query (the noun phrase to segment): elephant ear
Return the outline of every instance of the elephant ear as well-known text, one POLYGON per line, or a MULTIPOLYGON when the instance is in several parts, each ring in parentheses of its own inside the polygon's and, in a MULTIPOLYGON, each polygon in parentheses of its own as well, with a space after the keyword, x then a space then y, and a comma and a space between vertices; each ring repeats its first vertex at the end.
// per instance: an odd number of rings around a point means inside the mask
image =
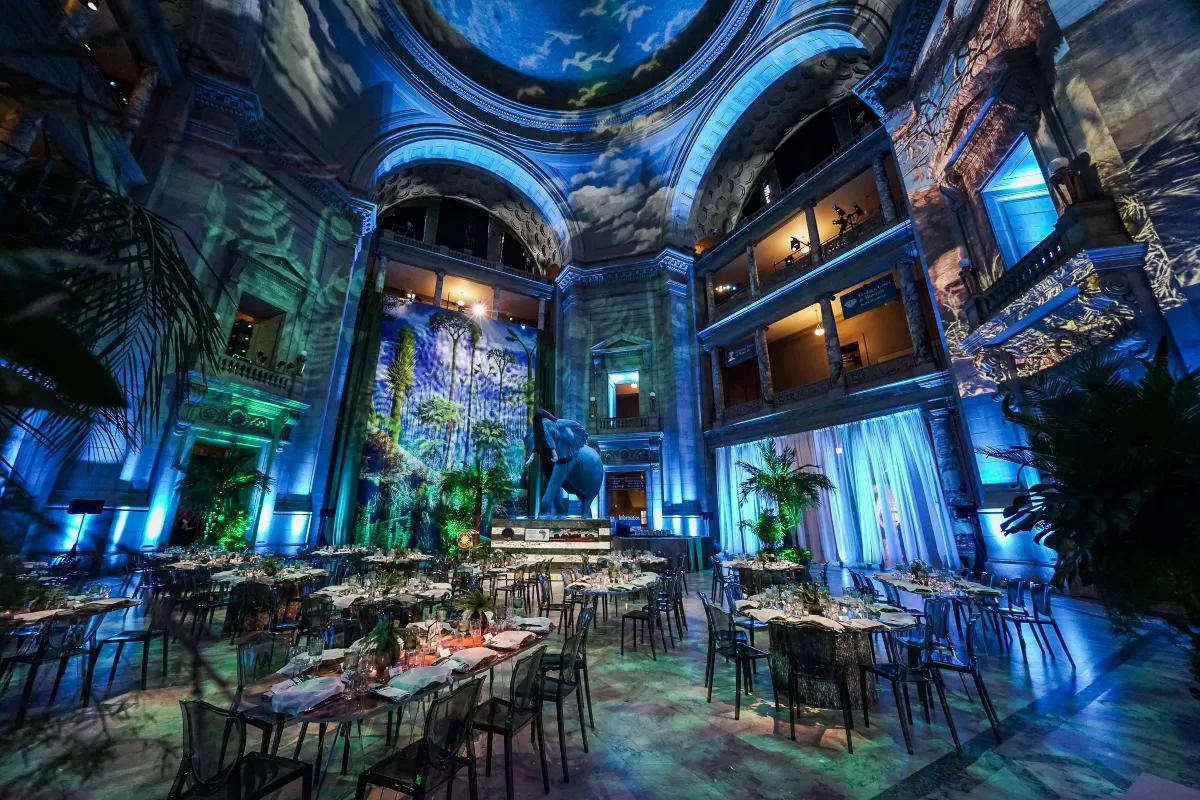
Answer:
POLYGON ((544 429, 549 445, 555 449, 559 458, 568 460, 575 457, 579 449, 586 445, 588 438, 588 434, 584 426, 572 420, 561 419, 554 422, 547 420, 543 423, 544 429))

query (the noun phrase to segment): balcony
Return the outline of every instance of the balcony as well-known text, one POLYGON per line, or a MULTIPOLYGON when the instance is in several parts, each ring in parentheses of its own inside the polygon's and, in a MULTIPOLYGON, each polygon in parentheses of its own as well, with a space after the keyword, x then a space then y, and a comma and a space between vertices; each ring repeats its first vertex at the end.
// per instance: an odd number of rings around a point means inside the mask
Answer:
MULTIPOLYGON (((381 244, 386 249, 394 248, 398 257, 407 250, 430 254, 436 258, 442 258, 531 281, 548 284, 550 280, 538 266, 532 271, 513 267, 498 261, 491 261, 464 252, 453 250, 446 246, 440 246, 400 234, 390 230, 383 230, 381 244)), ((416 264, 421 267, 427 264, 416 264)), ((404 260, 401 256, 396 260, 404 260)), ((431 266, 427 268, 438 268, 431 266)))
POLYGON ((241 384, 266 391, 284 397, 289 397, 292 391, 294 378, 290 373, 282 372, 266 366, 258 365, 239 357, 226 355, 219 358, 216 371, 218 377, 224 380, 241 384))
MULTIPOLYGON (((1054 231, 983 291, 973 295, 968 302, 967 311, 972 329, 976 329, 996 316, 1082 252, 1099 248, 1128 246, 1130 241, 1111 201, 1102 200, 1078 203, 1067 208, 1055 225, 1054 231)), ((963 276, 968 286, 978 281, 978 276, 963 276)))
POLYGON ((660 430, 660 417, 656 414, 629 417, 613 417, 591 418, 588 425, 589 432, 596 435, 619 433, 641 433, 660 430))

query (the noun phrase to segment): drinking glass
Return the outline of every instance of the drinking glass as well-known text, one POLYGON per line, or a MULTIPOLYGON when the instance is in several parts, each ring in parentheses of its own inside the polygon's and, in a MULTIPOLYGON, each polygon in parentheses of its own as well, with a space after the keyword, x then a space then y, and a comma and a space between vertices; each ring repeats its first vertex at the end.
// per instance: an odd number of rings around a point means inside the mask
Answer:
POLYGON ((324 640, 319 636, 314 637, 310 637, 307 644, 307 652, 309 656, 319 660, 324 650, 324 640))

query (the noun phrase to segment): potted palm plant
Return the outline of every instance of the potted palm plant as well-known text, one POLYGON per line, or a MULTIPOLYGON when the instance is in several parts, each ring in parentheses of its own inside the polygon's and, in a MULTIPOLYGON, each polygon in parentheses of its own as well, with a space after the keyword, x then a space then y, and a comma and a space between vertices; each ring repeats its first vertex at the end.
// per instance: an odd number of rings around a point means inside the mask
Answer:
POLYGON ((820 500, 819 490, 831 491, 835 488, 825 475, 815 471, 815 465, 795 466, 795 449, 788 447, 776 451, 774 439, 768 438, 758 444, 762 467, 745 462, 738 462, 738 466, 748 474, 740 486, 742 500, 754 495, 775 506, 775 512, 764 514, 753 524, 755 534, 772 553, 781 545, 789 532, 797 526, 804 511, 818 507, 820 500))
POLYGON ((399 632, 391 621, 384 620, 377 623, 360 641, 360 649, 372 659, 378 676, 386 677, 387 672, 399 659, 402 649, 399 632))
POLYGON ((482 625, 486 626, 487 619, 486 612, 495 612, 496 608, 494 603, 486 591, 482 589, 475 589, 462 595, 455 600, 455 609, 464 613, 468 620, 479 619, 482 625))

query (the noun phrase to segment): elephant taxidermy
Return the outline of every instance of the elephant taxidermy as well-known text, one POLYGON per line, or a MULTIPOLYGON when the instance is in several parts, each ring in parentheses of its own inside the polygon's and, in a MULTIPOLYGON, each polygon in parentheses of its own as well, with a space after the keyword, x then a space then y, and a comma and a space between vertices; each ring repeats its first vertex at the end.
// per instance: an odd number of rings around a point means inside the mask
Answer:
POLYGON ((591 504, 599 492, 603 476, 603 466, 598 452, 587 444, 588 434, 584 426, 572 420, 558 419, 543 409, 536 409, 533 427, 533 448, 527 466, 539 457, 545 490, 539 502, 539 518, 551 515, 562 517, 568 512, 568 492, 579 499, 582 518, 591 518, 591 504))

